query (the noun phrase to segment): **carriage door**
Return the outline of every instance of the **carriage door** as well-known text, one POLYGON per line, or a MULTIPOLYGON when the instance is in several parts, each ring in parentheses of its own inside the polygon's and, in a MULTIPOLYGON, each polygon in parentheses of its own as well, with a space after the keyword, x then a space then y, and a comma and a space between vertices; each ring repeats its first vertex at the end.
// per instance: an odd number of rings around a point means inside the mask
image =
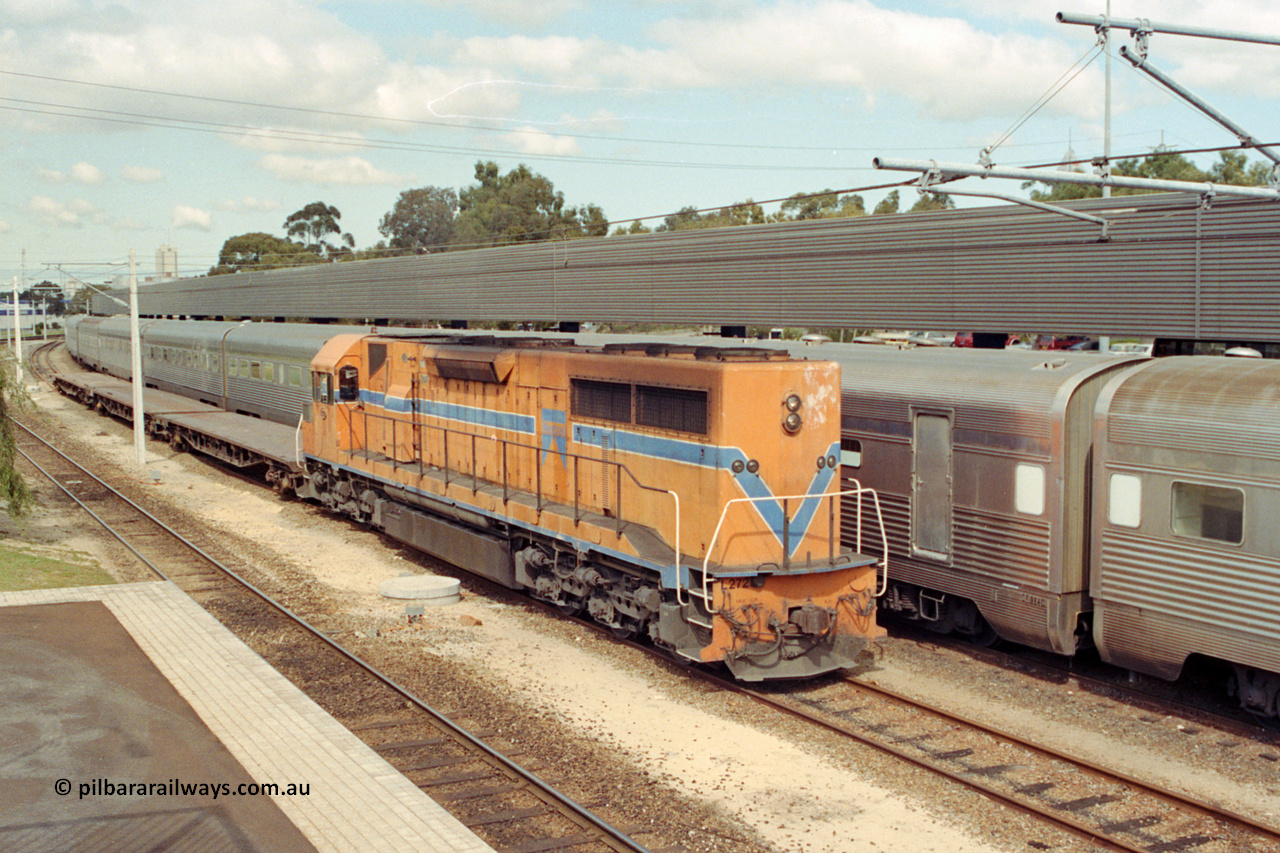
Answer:
POLYGON ((913 412, 914 422, 911 533, 911 555, 940 560, 949 561, 951 557, 952 475, 952 427, 950 413, 913 412))

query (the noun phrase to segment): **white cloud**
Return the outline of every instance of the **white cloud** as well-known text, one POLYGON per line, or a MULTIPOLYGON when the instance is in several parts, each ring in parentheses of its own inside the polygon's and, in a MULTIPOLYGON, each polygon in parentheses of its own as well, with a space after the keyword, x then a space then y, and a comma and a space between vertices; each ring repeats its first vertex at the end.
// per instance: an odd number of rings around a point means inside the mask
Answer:
POLYGON ((259 199, 252 196, 246 196, 240 200, 228 199, 219 202, 214 206, 221 211, 234 213, 247 212, 268 212, 277 210, 282 206, 278 201, 259 199))
POLYGON ((194 207, 183 205, 175 205, 172 210, 171 221, 172 227, 206 231, 211 231, 213 226, 212 215, 208 212, 194 207))
POLYGON ((304 183, 354 185, 394 185, 404 183, 407 177, 377 169, 365 159, 353 156, 343 158, 323 159, 311 159, 271 154, 264 157, 259 161, 259 166, 279 180, 304 183))
POLYGON ((0 220, 0 233, 7 233, 11 231, 12 227, 9 222, 4 220, 0 220))
POLYGON ((35 216, 38 223, 45 227, 78 228, 88 223, 99 223, 102 218, 100 213, 89 201, 77 199, 64 203, 45 196, 33 196, 28 203, 28 210, 35 216))
POLYGON ((105 177, 103 172, 96 167, 86 162, 80 162, 73 165, 68 172, 64 172, 46 168, 37 168, 37 174, 40 179, 50 183, 61 184, 69 181, 88 185, 104 183, 105 177))
POLYGON ((270 152, 292 152, 305 151, 324 152, 347 151, 364 146, 364 136, 351 131, 331 130, 319 131, 305 128, 263 127, 237 135, 228 135, 234 144, 248 150, 270 152))
POLYGON ((158 169, 149 167, 125 165, 119 171, 119 176, 126 180, 137 183, 153 183, 161 181, 165 178, 162 171, 158 169))
POLYGON ((577 138, 562 136, 556 136, 534 127, 525 127, 506 135, 506 142, 524 154, 543 155, 569 155, 581 153, 577 138))
POLYGON ((83 161, 72 165, 70 172, 71 179, 76 182, 83 184, 101 184, 105 179, 103 172, 97 167, 83 161))
POLYGON ((461 7, 486 19, 499 22, 515 28, 535 26, 563 18, 583 7, 583 0, 421 0, 425 5, 435 8, 451 9, 461 7))

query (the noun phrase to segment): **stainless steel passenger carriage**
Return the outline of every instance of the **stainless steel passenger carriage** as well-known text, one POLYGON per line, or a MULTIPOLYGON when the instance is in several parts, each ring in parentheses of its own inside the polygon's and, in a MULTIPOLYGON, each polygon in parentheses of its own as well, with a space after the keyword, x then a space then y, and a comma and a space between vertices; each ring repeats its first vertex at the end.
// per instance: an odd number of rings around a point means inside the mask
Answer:
MULTIPOLYGON (((297 425, 305 403, 311 400, 310 361, 327 341, 343 333, 370 333, 371 327, 269 323, 241 323, 227 332, 222 347, 226 404, 226 409, 292 425, 297 425)), ((185 323, 190 327, 200 323, 185 323)))
POLYGON ((144 371, 149 386, 195 398, 212 405, 226 407, 226 386, 223 368, 226 335, 243 324, 232 322, 215 322, 200 324, 170 320, 159 320, 146 325, 143 347, 144 371))
POLYGON ((1280 507, 1280 363, 1268 360, 1182 357, 1146 363, 1111 380, 1098 406, 1095 441, 1095 490, 1092 594, 1095 608, 1095 639, 1104 660, 1166 679, 1176 678, 1189 655, 1201 655, 1234 664, 1238 689, 1245 707, 1275 716, 1280 685, 1280 507))
POLYGON ((882 503, 890 548, 889 589, 879 604, 882 611, 894 611, 939 631, 956 631, 983 639, 999 637, 1064 654, 1075 652, 1081 628, 1080 615, 1088 610, 1087 541, 1089 450, 1094 405, 1105 379, 1128 362, 1098 356, 920 349, 900 351, 863 347, 843 367, 842 452, 845 476, 877 490, 882 503))

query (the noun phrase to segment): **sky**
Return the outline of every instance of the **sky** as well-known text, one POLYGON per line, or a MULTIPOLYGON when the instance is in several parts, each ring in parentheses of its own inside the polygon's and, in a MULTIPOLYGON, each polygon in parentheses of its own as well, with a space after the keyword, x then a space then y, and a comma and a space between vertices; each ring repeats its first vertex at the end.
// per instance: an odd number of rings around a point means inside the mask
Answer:
MULTIPOLYGON (((1056 11, 1102 15, 1106 1, 982 0, 613 0, 608 3, 579 0, 220 0, 214 4, 151 0, 0 0, 0 282, 65 282, 64 273, 96 285, 125 271, 133 249, 140 277, 155 274, 157 247, 174 246, 182 276, 207 272, 227 238, 256 230, 284 236, 284 219, 315 200, 334 206, 359 249, 383 239, 377 224, 404 190, 427 186, 462 188, 474 182, 476 161, 495 161, 504 173, 522 163, 551 180, 570 205, 598 204, 615 225, 643 218, 651 228, 680 207, 714 208, 751 198, 774 210, 778 199, 800 192, 860 189, 870 209, 905 173, 873 170, 873 157, 975 163, 989 145, 996 164, 1025 167, 1103 151, 1104 67, 1092 28, 1055 23, 1056 11)), ((1264 141, 1280 143, 1280 48, 1158 34, 1151 39, 1150 61, 1264 141)), ((1116 155, 1143 155, 1158 146, 1197 148, 1236 144, 1235 137, 1114 57, 1111 151, 1116 155)), ((1271 0, 1112 0, 1112 16, 1280 36, 1280 5, 1271 0)), ((955 188, 1023 194, 1017 183, 969 180, 955 188)), ((1111 53, 1132 39, 1116 30, 1111 53)), ((902 192, 904 208, 918 197, 910 187, 902 192)), ((1217 155, 1190 158, 1207 169, 1217 155)))

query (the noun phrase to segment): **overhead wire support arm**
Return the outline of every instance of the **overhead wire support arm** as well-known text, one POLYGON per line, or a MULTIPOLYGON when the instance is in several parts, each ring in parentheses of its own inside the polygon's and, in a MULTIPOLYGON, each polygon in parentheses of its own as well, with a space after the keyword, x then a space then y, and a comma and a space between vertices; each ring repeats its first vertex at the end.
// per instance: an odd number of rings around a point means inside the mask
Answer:
POLYGON ((1143 52, 1130 51, 1126 46, 1120 46, 1119 55, 1161 85, 1165 87, 1238 137, 1242 145, 1253 148, 1280 166, 1280 155, 1270 148, 1261 145, 1255 137, 1216 109, 1151 64, 1143 52))
POLYGON ((1093 186, 1107 186, 1155 191, 1196 193, 1210 198, 1216 195, 1226 195, 1275 201, 1280 200, 1280 190, 1271 188, 1140 178, 1112 174, 1104 175, 1056 170, 946 163, 930 160, 903 160, 875 157, 872 166, 877 169, 927 173, 935 171, 939 180, 954 177, 998 178, 1049 183, 1063 183, 1093 186))
POLYGON ((1155 22, 1144 19, 1125 19, 1096 15, 1086 15, 1062 12, 1057 12, 1056 19, 1059 23, 1092 26, 1096 29, 1112 28, 1129 30, 1133 35, 1158 33, 1274 45, 1280 46, 1280 36, 1270 36, 1155 22))
POLYGON ((919 191, 952 196, 987 198, 1009 202, 1092 223, 1100 226, 1101 230, 1098 242, 1104 242, 1110 239, 1109 231, 1110 221, 1101 217, 1046 203, 1001 193, 964 191, 940 188, 931 185, 932 173, 924 173, 918 187, 919 191))

